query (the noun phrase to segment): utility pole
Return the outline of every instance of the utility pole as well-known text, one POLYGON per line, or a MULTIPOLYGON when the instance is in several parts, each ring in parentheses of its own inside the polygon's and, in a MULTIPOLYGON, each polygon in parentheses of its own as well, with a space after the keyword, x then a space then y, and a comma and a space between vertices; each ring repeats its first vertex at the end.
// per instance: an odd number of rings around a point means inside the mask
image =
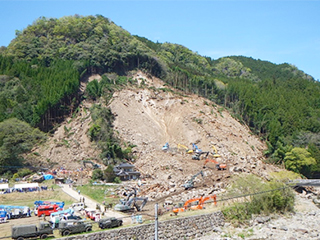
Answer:
POLYGON ((158 203, 156 203, 155 206, 155 240, 158 240, 158 203))

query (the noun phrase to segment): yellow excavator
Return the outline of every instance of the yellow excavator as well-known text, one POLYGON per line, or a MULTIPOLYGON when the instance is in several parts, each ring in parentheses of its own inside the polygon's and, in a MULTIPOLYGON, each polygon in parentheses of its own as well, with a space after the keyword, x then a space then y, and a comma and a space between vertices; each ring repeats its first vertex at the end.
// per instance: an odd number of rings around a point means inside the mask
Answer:
POLYGON ((213 144, 212 147, 214 151, 213 157, 217 158, 220 157, 221 157, 218 153, 217 155, 217 150, 213 144))
POLYGON ((184 148, 185 150, 186 148, 186 152, 187 154, 191 154, 194 152, 192 151, 194 150, 190 149, 184 145, 180 144, 178 144, 178 149, 184 148))

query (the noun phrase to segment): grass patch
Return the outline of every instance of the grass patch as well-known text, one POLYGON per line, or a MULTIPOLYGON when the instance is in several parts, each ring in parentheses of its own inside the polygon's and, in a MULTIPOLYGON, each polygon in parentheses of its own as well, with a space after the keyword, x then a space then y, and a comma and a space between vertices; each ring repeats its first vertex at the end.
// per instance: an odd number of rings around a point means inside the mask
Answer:
POLYGON ((6 194, 0 195, 0 200, 1 204, 5 205, 26 206, 30 207, 32 210, 34 206, 34 202, 38 200, 47 201, 57 201, 61 202, 64 201, 65 203, 65 208, 71 205, 74 201, 74 199, 68 195, 63 192, 59 186, 58 188, 54 188, 53 192, 50 187, 48 190, 33 192, 23 193, 17 192, 6 194))
POLYGON ((118 186, 98 185, 90 185, 92 184, 88 185, 78 186, 76 189, 81 191, 81 194, 85 195, 102 204, 102 203, 104 200, 106 204, 111 204, 109 203, 116 204, 119 202, 119 197, 115 194, 115 190, 117 187, 118 186))

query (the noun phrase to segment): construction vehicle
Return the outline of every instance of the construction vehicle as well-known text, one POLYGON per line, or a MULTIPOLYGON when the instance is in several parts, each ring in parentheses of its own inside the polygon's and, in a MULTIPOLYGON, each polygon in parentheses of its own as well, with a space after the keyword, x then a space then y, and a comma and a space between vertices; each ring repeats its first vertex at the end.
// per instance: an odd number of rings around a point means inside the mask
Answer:
POLYGON ((213 196, 201 197, 201 198, 198 205, 194 206, 191 206, 190 209, 193 210, 204 209, 204 203, 209 200, 213 199, 214 204, 216 205, 217 203, 216 199, 216 195, 211 195, 213 196))
POLYGON ((190 149, 184 145, 180 144, 178 144, 178 149, 183 148, 185 149, 187 154, 191 154, 194 152, 192 151, 194 150, 190 149))
POLYGON ((91 165, 93 169, 97 169, 100 168, 100 165, 88 160, 83 160, 83 164, 85 168, 87 168, 87 164, 91 164, 91 165))
POLYGON ((216 205, 217 201, 216 200, 216 195, 211 195, 213 196, 202 197, 202 196, 200 197, 187 200, 184 204, 183 207, 173 209, 173 212, 176 216, 179 212, 183 212, 188 209, 193 210, 204 209, 204 203, 209 200, 213 199, 214 204, 216 205), (196 203, 195 205, 191 204, 195 202, 196 203))
POLYGON ((200 172, 192 176, 190 180, 188 180, 185 184, 181 185, 186 189, 184 190, 187 190, 194 187, 194 181, 197 176, 201 174, 202 177, 204 177, 203 173, 201 170, 200 172))
POLYGON ((192 146, 193 152, 199 153, 203 151, 197 147, 199 146, 196 145, 196 144, 192 143, 192 146))
POLYGON ((167 142, 162 148, 163 151, 167 151, 169 148, 169 143, 167 142))
POLYGON ((211 153, 214 155, 212 156, 216 158, 221 157, 217 152, 217 150, 213 144, 212 147, 214 151, 214 153, 211 153))
POLYGON ((120 203, 115 205, 114 210, 119 211, 125 212, 126 211, 132 211, 135 207, 137 211, 141 211, 146 204, 148 200, 148 198, 146 197, 134 197, 129 200, 129 201, 122 199, 120 199, 120 203), (141 201, 143 202, 139 205, 138 202, 141 201))
POLYGON ((192 160, 200 160, 201 156, 201 155, 206 154, 205 157, 206 158, 207 158, 210 152, 198 152, 197 154, 197 152, 192 156, 192 160))
POLYGON ((191 203, 196 202, 198 201, 198 205, 201 199, 201 197, 198 198, 195 198, 187 200, 184 204, 183 207, 179 208, 175 208, 174 207, 173 212, 176 216, 179 212, 184 212, 186 210, 191 207, 191 203))
POLYGON ((120 199, 120 203, 116 205, 114 209, 117 211, 129 211, 134 209, 134 207, 135 207, 137 211, 141 211, 142 209, 146 204, 148 200, 148 198, 146 197, 137 197, 137 193, 135 188, 133 188, 131 192, 129 194, 125 194, 127 197, 127 199, 120 199), (137 203, 141 201, 142 201, 141 205, 140 205, 137 203))
POLYGON ((219 170, 225 170, 227 169, 227 165, 225 164, 221 164, 216 161, 217 160, 207 158, 204 163, 203 168, 206 168, 206 164, 209 162, 212 162, 216 164, 216 169, 219 170))

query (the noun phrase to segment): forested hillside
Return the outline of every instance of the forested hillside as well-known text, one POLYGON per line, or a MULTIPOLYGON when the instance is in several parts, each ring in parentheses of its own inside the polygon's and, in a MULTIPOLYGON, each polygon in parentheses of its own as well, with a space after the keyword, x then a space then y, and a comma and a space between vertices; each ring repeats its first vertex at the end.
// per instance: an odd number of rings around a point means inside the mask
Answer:
MULTIPOLYGON (((186 94, 194 93, 205 97, 230 110, 234 116, 251 128, 252 132, 266 141, 269 147, 265 153, 271 163, 283 164, 289 169, 303 174, 308 177, 315 177, 320 171, 320 85, 312 77, 293 66, 286 63, 279 65, 242 56, 233 56, 216 59, 198 55, 182 45, 167 43, 155 43, 143 37, 132 35, 106 18, 100 15, 86 17, 75 15, 58 19, 42 17, 17 34, 8 47, 2 47, 0 51, 0 128, 7 125, 6 119, 16 118, 48 133, 67 114, 75 112, 82 97, 92 98, 103 97, 107 102, 113 90, 132 84, 132 80, 125 77, 129 71, 139 69, 151 75, 161 78, 169 85, 182 91, 186 94), (79 93, 80 82, 84 77, 94 73, 104 75, 102 83, 95 82, 89 83, 85 96, 79 93), (116 77, 110 78, 112 72, 116 77)), ((18 159, 23 164, 22 155, 10 153, 5 135, 0 135, 0 164, 7 166, 10 158, 18 159)), ((113 148, 113 157, 120 158, 127 155, 113 147, 108 146, 104 151, 106 155, 113 148)), ((101 133, 101 126, 97 122, 91 133, 93 142, 101 133)), ((108 131, 109 135, 107 142, 111 142, 112 131, 108 131)), ((16 144, 28 141, 15 139, 16 144)), ((23 151, 28 151, 32 147, 28 147, 23 151)))

